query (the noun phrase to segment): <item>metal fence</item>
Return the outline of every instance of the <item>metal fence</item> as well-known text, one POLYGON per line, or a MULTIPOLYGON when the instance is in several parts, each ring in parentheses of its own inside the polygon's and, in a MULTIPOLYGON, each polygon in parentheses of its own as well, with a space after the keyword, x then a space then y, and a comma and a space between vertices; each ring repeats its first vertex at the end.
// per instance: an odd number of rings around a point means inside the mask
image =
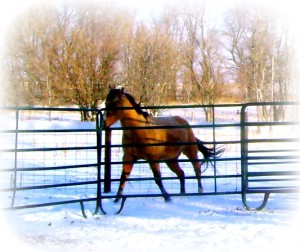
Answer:
MULTIPOLYGON (((76 203, 80 204, 83 215, 85 216, 84 202, 96 202, 95 212, 105 212, 102 200, 114 198, 119 182, 122 166, 122 127, 118 124, 110 129, 104 128, 103 116, 104 110, 86 110, 97 114, 96 121, 91 123, 80 123, 80 109, 45 108, 2 108, 0 133, 1 137, 0 191, 2 209, 17 209, 76 203)), ((180 156, 180 165, 186 173, 186 196, 228 194, 241 194, 244 205, 250 209, 246 196, 250 193, 261 193, 265 195, 262 205, 254 208, 261 209, 265 206, 270 193, 283 193, 298 192, 300 179, 299 154, 300 138, 296 135, 300 128, 299 119, 296 115, 300 107, 299 103, 255 103, 251 104, 223 105, 205 106, 212 110, 213 122, 206 123, 202 105, 158 107, 164 115, 180 115, 188 120, 196 136, 210 146, 224 145, 225 149, 223 156, 213 160, 213 165, 203 170, 202 181, 204 189, 203 195, 197 192, 196 180, 192 166, 184 156, 180 156), (258 121, 257 110, 263 106, 269 108, 273 106, 285 106, 285 120, 277 121, 258 121)), ((145 161, 138 161, 125 188, 119 212, 121 211, 127 198, 142 197, 162 197, 155 183, 148 165, 145 161)), ((180 196, 178 179, 167 167, 161 164, 164 185, 171 196, 180 196)), ((199 153, 199 161, 203 159, 199 153)))
POLYGON ((97 167, 101 164, 97 158, 100 147, 97 142, 99 126, 98 128, 95 123, 80 123, 80 112, 83 110, 75 109, 65 109, 53 108, 49 109, 37 108, 1 108, 1 141, 0 145, 1 151, 0 175, 1 207, 5 209, 18 209, 75 203, 80 203, 83 211, 83 203, 89 201, 96 201, 95 191, 97 187, 97 167))
POLYGON ((263 209, 265 206, 271 193, 285 193, 300 192, 300 128, 299 111, 300 107, 299 103, 253 103, 243 105, 241 109, 241 153, 242 175, 242 197, 243 203, 247 209, 251 209, 246 198, 247 194, 252 193, 264 193, 264 199, 261 205, 255 208, 259 210, 263 209), (256 111, 263 108, 267 111, 274 111, 274 107, 283 107, 284 114, 284 120, 277 120, 259 121, 255 112, 256 111))

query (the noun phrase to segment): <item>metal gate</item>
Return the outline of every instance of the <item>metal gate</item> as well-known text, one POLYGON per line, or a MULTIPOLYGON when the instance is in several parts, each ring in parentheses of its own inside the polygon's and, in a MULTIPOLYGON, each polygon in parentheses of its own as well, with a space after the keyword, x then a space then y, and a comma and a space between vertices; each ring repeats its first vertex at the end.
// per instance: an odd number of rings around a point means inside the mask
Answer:
POLYGON ((97 157, 101 147, 99 146, 100 140, 99 131, 100 127, 93 123, 83 126, 80 122, 80 113, 84 111, 90 113, 100 114, 98 110, 63 108, 7 108, 0 108, 1 114, 0 139, 0 194, 1 198, 0 207, 6 210, 20 209, 40 207, 46 207, 56 205, 76 203, 80 205, 84 216, 83 202, 93 202, 97 201, 95 193, 98 184, 97 175, 97 166, 101 165, 97 157), (70 123, 74 121, 79 123, 70 123))
POLYGON ((299 111, 300 107, 299 103, 252 103, 243 105, 241 109, 241 152, 242 174, 242 197, 243 203, 247 209, 251 209, 246 198, 247 194, 252 193, 260 193, 264 194, 264 198, 262 204, 254 209, 260 210, 264 208, 271 193, 285 193, 300 192, 300 132, 299 111), (257 118, 257 111, 261 113, 266 112, 270 119, 270 113, 274 112, 277 108, 277 113, 284 110, 284 120, 277 119, 262 121, 257 118))
MULTIPOLYGON (((164 115, 181 115, 190 122, 190 126, 181 126, 191 128, 196 136, 210 146, 225 145, 227 150, 221 158, 212 160, 213 165, 203 169, 202 179, 205 191, 199 195, 196 184, 196 177, 190 161, 184 156, 180 156, 179 162, 185 173, 187 187, 187 191, 184 196, 215 195, 228 194, 241 194, 240 132, 240 105, 218 105, 210 106, 186 105, 184 106, 170 106, 166 107, 162 106, 150 107, 144 109, 162 110, 164 115), (203 108, 211 110, 213 121, 208 123, 204 123, 205 119, 203 108), (228 122, 228 115, 232 118, 228 122), (199 118, 203 118, 201 124, 199 118), (222 168, 226 166, 226 171, 222 168)), ((105 177, 103 187, 100 191, 107 193, 98 198, 96 213, 99 209, 105 213, 102 203, 102 199, 114 198, 120 179, 122 160, 122 134, 123 128, 119 125, 116 126, 109 129, 103 128, 106 138, 105 144, 102 146, 105 151, 103 155, 105 158, 103 176, 105 177), (110 173, 115 173, 112 177, 110 173), (113 137, 112 141, 108 140, 113 137), (119 155, 119 159, 115 157, 119 155), (111 195, 110 191, 114 191, 111 195)), ((122 211, 126 199, 140 197, 162 197, 162 194, 156 185, 152 174, 146 161, 145 160, 135 162, 136 167, 127 181, 131 184, 125 188, 120 209, 117 213, 122 211), (142 189, 134 190, 130 190, 130 188, 140 188, 142 183, 142 189)), ((177 176, 174 174, 164 165, 162 161, 154 160, 153 162, 160 163, 163 174, 162 179, 170 196, 183 196, 179 191, 179 184, 177 176)), ((150 126, 146 129, 163 128, 165 126, 150 126)), ((127 130, 145 129, 135 127, 127 130)), ((203 158, 200 155, 198 161, 202 162, 203 158)))
MULTIPOLYGON (((122 145, 121 140, 122 128, 119 124, 108 130, 104 126, 103 115, 106 110, 85 110, 96 115, 96 122, 83 126, 79 122, 74 126, 69 122, 80 121, 79 113, 81 109, 37 108, 2 108, 0 133, 1 137, 0 192, 2 209, 18 209, 75 203, 79 203, 84 216, 84 203, 96 202, 95 214, 99 211, 105 213, 104 199, 114 198, 119 181, 122 163, 122 145), (39 126, 33 123, 35 117, 39 126)), ((196 189, 196 179, 189 161, 184 156, 180 157, 180 163, 186 174, 187 193, 183 195, 179 194, 179 183, 177 177, 162 163, 163 181, 170 196, 192 196, 227 194, 241 194, 245 207, 251 210, 246 197, 249 193, 265 194, 262 205, 254 208, 261 209, 265 206, 270 193, 287 193, 299 191, 300 172, 299 161, 299 130, 299 103, 254 103, 248 104, 201 106, 197 105, 183 106, 154 107, 166 115, 178 114, 188 119, 197 137, 212 147, 223 145, 227 149, 221 158, 213 159, 213 166, 203 167, 204 194, 199 194, 196 189), (261 121, 256 118, 260 107, 264 107, 270 112, 272 106, 284 106, 285 120, 261 121), (209 109, 212 114, 213 122, 205 123, 203 108, 209 109)), ((138 197, 162 197, 145 161, 138 161, 126 187, 119 212, 123 209, 126 199, 138 197)), ((199 161, 203 160, 199 154, 199 161)))
MULTIPOLYGON (((213 146, 222 145, 226 146, 226 151, 220 159, 213 158, 213 166, 201 176, 206 183, 205 192, 200 194, 192 190, 183 195, 187 196, 229 194, 241 194, 244 206, 248 209, 260 210, 264 208, 271 193, 286 193, 299 192, 300 172, 300 139, 297 135, 300 130, 299 125, 299 103, 286 102, 276 103, 251 103, 240 105, 217 105, 205 107, 212 110, 213 120, 210 124, 190 124, 193 131, 210 131, 204 142, 213 146), (257 193, 265 195, 261 205, 253 207, 248 204, 246 195, 250 193, 257 193), (223 122, 220 114, 225 112, 226 118, 223 122), (223 133, 229 130, 231 137, 223 133), (268 119, 264 121, 263 116, 264 112, 268 119), (283 136, 282 131, 289 133, 283 136), (230 115, 231 121, 227 119, 230 115), (274 113, 273 117, 269 113, 274 113), (235 149, 234 155, 232 149, 235 149)), ((117 186, 119 182, 119 177, 111 178, 112 167, 122 165, 122 160, 112 160, 111 150, 122 147, 122 143, 110 143, 111 132, 123 131, 122 127, 118 126, 111 129, 103 128, 106 133, 106 142, 104 146, 106 159, 105 166, 105 183, 102 191, 109 193, 111 189, 111 183, 115 182, 117 186)), ((127 198, 144 197, 162 197, 161 193, 152 188, 149 193, 135 191, 126 193, 123 197, 119 213, 122 209, 127 198)), ((204 106, 170 106, 166 107, 155 107, 155 109, 181 110, 190 109, 203 109, 204 106)), ((153 177, 136 174, 127 181, 132 182, 153 181, 153 177)), ((105 213, 102 207, 101 199, 108 198, 114 198, 115 194, 103 196, 99 199, 97 209, 105 213)), ((173 176, 165 176, 161 179, 165 182, 178 179, 173 176)), ((172 196, 182 196, 177 186, 175 191, 169 194, 172 196)), ((181 157, 180 162, 182 166, 190 161, 181 157)), ((190 181, 197 179, 190 173, 186 178, 190 181)), ((146 161, 141 161, 136 163, 143 165, 146 161)), ((117 187, 112 190, 116 193, 117 187)), ((198 161, 203 161, 200 157, 198 161)), ((197 137, 202 138, 196 133, 197 137)))

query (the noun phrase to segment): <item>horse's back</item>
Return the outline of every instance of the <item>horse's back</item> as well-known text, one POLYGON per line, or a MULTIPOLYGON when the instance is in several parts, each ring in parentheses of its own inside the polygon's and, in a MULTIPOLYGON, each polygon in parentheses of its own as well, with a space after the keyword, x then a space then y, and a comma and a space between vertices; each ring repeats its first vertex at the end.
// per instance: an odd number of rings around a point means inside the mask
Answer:
POLYGON ((174 126, 174 128, 168 129, 164 130, 170 139, 170 136, 174 141, 174 138, 177 139, 177 142, 191 142, 196 141, 195 137, 191 128, 188 122, 183 118, 179 116, 172 116, 168 117, 154 117, 153 119, 155 120, 155 124, 159 126, 174 126))
POLYGON ((171 125, 178 126, 183 126, 184 129, 186 127, 184 126, 189 126, 189 123, 183 118, 179 116, 172 116, 168 117, 153 117, 153 122, 158 125, 165 126, 173 126, 171 125))

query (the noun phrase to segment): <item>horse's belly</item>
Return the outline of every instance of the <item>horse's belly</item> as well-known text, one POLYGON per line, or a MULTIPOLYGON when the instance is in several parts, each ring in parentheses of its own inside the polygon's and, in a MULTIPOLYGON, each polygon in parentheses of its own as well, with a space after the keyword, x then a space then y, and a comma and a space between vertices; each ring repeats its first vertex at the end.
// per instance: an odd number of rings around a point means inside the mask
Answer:
POLYGON ((130 155, 137 159, 152 160, 165 160, 177 158, 183 150, 187 141, 187 133, 185 129, 173 129, 168 131, 162 130, 151 130, 143 131, 143 130, 127 132, 123 137, 123 143, 125 144, 130 143, 134 147, 125 147, 124 150, 125 153, 130 155))
POLYGON ((134 156, 138 158, 138 159, 142 159, 151 161, 156 160, 164 160, 173 159, 178 157, 182 151, 182 148, 179 146, 146 146, 144 147, 134 148, 134 156))

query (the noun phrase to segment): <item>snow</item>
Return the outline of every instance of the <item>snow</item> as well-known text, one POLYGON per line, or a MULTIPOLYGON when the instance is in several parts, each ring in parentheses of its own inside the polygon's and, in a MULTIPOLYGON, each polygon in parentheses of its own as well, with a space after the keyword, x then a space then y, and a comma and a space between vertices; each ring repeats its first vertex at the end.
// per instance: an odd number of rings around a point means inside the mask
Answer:
MULTIPOLYGON (((128 198, 120 215, 113 214, 120 208, 120 203, 115 204, 112 199, 103 199, 103 205, 108 215, 93 215, 95 208, 95 202, 85 202, 86 219, 82 216, 79 203, 73 204, 1 212, 0 220, 1 232, 0 241, 2 246, 8 251, 94 251, 202 251, 281 251, 285 250, 294 251, 298 244, 300 217, 300 194, 271 194, 268 204, 263 211, 247 211, 243 206, 240 194, 212 196, 194 196, 172 197, 172 202, 166 204, 161 197, 149 198, 128 198)), ((79 123, 77 116, 71 115, 60 117, 51 114, 57 120, 47 121, 46 116, 34 117, 22 117, 19 127, 23 129, 58 129, 62 128, 85 129, 90 129, 94 128, 94 123, 79 123)), ((42 147, 44 142, 49 142, 50 146, 69 146, 79 141, 81 145, 93 145, 94 136, 85 132, 78 136, 71 135, 57 138, 52 134, 42 134, 35 138, 28 136, 20 136, 20 147, 42 147)), ((90 187, 43 191, 39 193, 29 191, 18 195, 17 201, 22 204, 28 201, 39 202, 50 199, 81 198, 83 193, 89 196, 95 196, 95 187, 90 187)), ((47 166, 72 163, 93 162, 96 153, 92 152, 85 154, 79 152, 69 154, 50 156, 35 154, 35 157, 27 157, 21 164, 26 167, 47 165, 47 166)), ((82 180, 84 176, 95 177, 95 171, 88 167, 85 171, 68 174, 44 174, 34 180, 49 179, 50 184, 55 181, 64 182, 78 178, 82 180)), ((246 197, 251 206, 257 206, 261 203, 263 195, 251 194, 246 197)), ((219 166, 218 171, 223 172, 226 167, 226 174, 236 173, 239 167, 229 168, 233 163, 229 163, 223 166, 219 166)), ((149 183, 141 184, 141 190, 156 192, 157 186, 149 183)), ((220 184, 230 190, 236 186, 237 178, 220 184)), ((139 187, 132 182, 125 185, 128 191, 134 191, 139 187)), ((13 120, 7 120, 2 129, 14 128, 13 120)), ((236 129, 232 128, 228 131, 234 140, 237 136, 236 129)), ((239 148, 229 147, 227 155, 232 155, 239 148)), ((113 156, 116 161, 121 155, 118 148, 113 156)), ((187 182, 189 190, 193 190, 193 182, 187 182)), ((204 188, 209 191, 210 182, 205 182, 204 188)), ((149 168, 142 169, 142 175, 149 173, 149 168)), ((2 143, 1 148, 9 146, 9 141, 2 143)), ((22 183, 34 183, 24 178, 22 183)), ((116 142, 120 141, 120 137, 114 136, 116 142)), ((168 191, 172 192, 172 188, 165 185, 168 191)), ((174 186, 174 192, 178 192, 178 187, 174 186)), ((117 192, 114 186, 112 196, 117 192)), ((116 169, 116 178, 120 173, 116 169)), ((134 171, 141 170, 137 166, 134 171)), ((208 169, 208 175, 213 169, 208 169)), ((230 117, 231 122, 235 120, 230 117)), ((4 180, 1 178, 2 185, 4 180)))
MULTIPOLYGON (((88 218, 84 220, 77 205, 31 209, 5 212, 6 223, 10 228, 16 239, 32 249, 47 251, 92 251, 96 250, 105 251, 151 251, 155 250, 164 251, 248 251, 253 250, 282 251, 286 249, 293 252, 298 243, 298 236, 294 204, 300 199, 292 195, 273 195, 266 209, 260 212, 250 212, 242 209, 240 195, 227 195, 223 196, 183 197, 173 198, 172 203, 165 203, 159 198, 149 198, 129 199, 121 215, 114 215, 115 205, 109 199, 104 202, 106 208, 112 209, 107 216, 100 215, 94 216, 87 210, 88 218)), ((16 251, 16 244, 6 240, 9 245, 10 251, 16 251)))

